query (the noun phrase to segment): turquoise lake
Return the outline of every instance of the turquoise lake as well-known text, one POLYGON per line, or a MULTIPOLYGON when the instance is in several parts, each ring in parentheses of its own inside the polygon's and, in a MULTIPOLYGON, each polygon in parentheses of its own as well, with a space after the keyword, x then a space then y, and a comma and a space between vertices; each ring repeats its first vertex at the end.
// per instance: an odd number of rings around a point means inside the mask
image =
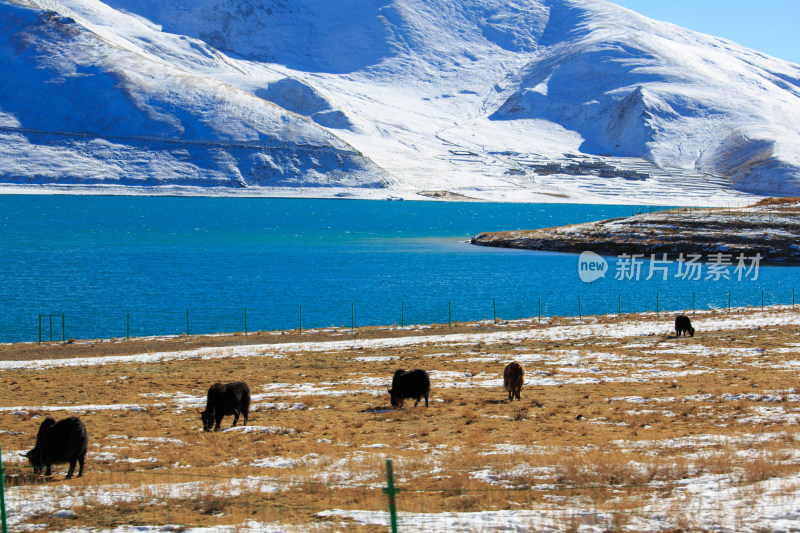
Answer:
MULTIPOLYGON (((600 314, 649 310, 670 311, 793 303, 795 288, 800 289, 800 268, 747 264, 749 271, 737 270, 735 257, 724 275, 706 268, 696 276, 680 275, 685 265, 658 263, 650 280, 646 279, 652 263, 643 260, 639 277, 620 265, 621 258, 607 258, 607 275, 588 284, 580 279, 578 255, 476 247, 463 242, 481 231, 539 228, 628 215, 646 208, 626 206, 277 199, 0 195, 0 342, 116 337, 346 326, 443 323, 450 321, 509 319, 554 315, 600 314)), ((670 320, 665 312, 665 332, 670 320)))

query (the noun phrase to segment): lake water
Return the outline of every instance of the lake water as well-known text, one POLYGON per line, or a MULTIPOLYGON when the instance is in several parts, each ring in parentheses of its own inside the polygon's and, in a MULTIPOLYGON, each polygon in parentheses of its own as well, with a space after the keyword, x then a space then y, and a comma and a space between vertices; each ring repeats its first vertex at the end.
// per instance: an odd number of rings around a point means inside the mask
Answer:
POLYGON ((800 288, 800 268, 761 265, 749 272, 727 268, 729 280, 705 270, 698 281, 679 276, 677 263, 659 265, 647 281, 650 263, 643 262, 640 275, 620 267, 620 258, 608 258, 606 276, 588 284, 580 280, 577 255, 475 247, 463 241, 482 231, 546 227, 628 215, 641 209, 628 206, 219 198, 47 196, 0 196, 0 342, 48 340, 156 335, 345 326, 442 323, 452 321, 627 312, 645 310, 685 310, 746 305, 792 304, 794 287, 800 288))

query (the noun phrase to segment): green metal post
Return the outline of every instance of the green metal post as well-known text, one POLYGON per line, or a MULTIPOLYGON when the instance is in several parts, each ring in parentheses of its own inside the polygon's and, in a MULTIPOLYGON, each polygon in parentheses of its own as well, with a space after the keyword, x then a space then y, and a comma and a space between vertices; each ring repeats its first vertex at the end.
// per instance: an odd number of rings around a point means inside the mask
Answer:
POLYGON ((695 314, 696 308, 695 302, 696 294, 697 293, 693 292, 693 314, 695 314))
POLYGON ((393 468, 391 459, 386 459, 387 483, 387 487, 382 490, 387 494, 388 498, 390 518, 391 528, 391 533, 397 533, 397 518, 395 496, 399 491, 394 485, 393 468))
POLYGON ((401 301, 401 328, 404 328, 404 301, 401 301))
POLYGON ((762 289, 761 294, 761 309, 763 312, 764 306, 764 289, 762 289))
POLYGON ((728 291, 728 312, 730 312, 731 306, 731 291, 728 291))
POLYGON ((541 298, 539 298, 538 301, 538 322, 541 322, 541 298))
POLYGON ((578 297, 578 305, 579 315, 579 319, 582 320, 581 300, 580 295, 579 294, 578 297))
POLYGON ((660 316, 660 311, 659 294, 660 293, 656 292, 656 310, 657 316, 660 316))
POLYGON ((5 493, 5 469, 2 460, 2 448, 0 445, 0 526, 2 529, 2 533, 8 533, 5 500, 4 491, 5 493))
POLYGON ((493 299, 493 313, 494 323, 497 324, 496 304, 496 303, 495 299, 493 299))
POLYGON ((302 334, 302 305, 299 305, 299 333, 302 334))
POLYGON ((64 319, 65 315, 62 311, 62 317, 61 315, 62 321, 62 343, 66 342, 65 341, 65 321, 64 319))
POLYGON ((187 306, 186 313, 186 335, 188 336, 190 335, 189 318, 189 309, 187 306))
POLYGON ((448 304, 448 326, 451 327, 452 327, 452 309, 451 302, 449 299, 448 304))
POLYGON ((244 335, 247 336, 247 309, 248 308, 244 307, 244 335))
POLYGON ((129 311, 126 311, 126 340, 130 341, 129 340, 130 334, 130 315, 129 311))
POLYGON ((40 346, 42 339, 42 316, 43 315, 39 314, 39 330, 38 343, 40 346))
POLYGON ((354 329, 354 302, 351 302, 351 331, 355 330, 354 329))
POLYGON ((618 297, 618 316, 621 316, 621 294, 619 294, 618 297))
POLYGON ((52 314, 50 314, 49 316, 48 314, 49 322, 49 342, 52 342, 53 338, 52 331, 52 314))

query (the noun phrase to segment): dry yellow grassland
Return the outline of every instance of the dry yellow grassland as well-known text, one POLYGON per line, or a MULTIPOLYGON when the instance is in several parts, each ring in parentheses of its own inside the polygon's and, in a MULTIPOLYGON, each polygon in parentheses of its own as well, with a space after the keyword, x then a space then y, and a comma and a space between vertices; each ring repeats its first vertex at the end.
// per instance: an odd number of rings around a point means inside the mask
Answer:
POLYGON ((776 308, 695 315, 696 336, 675 338, 670 314, 571 318, 433 327, 426 330, 369 329, 302 334, 174 338, 150 341, 74 343, 66 345, 7 345, 0 347, 2 361, 24 361, 150 353, 170 353, 215 344, 215 358, 166 356, 158 360, 34 368, 6 366, 0 373, 0 440, 6 457, 31 448, 43 417, 81 416, 90 434, 90 446, 85 476, 64 482, 65 465, 48 481, 34 479, 24 462, 7 460, 9 516, 46 529, 111 528, 119 524, 201 526, 281 523, 319 530, 385 531, 386 527, 327 517, 328 509, 385 511, 385 459, 393 459, 400 511, 424 513, 538 509, 563 530, 577 529, 587 521, 568 511, 578 509, 601 513, 607 530, 632 528, 654 503, 663 503, 675 530, 692 529, 695 518, 685 482, 703 477, 724 484, 739 497, 757 499, 775 488, 764 480, 784 480, 781 490, 788 499, 798 489, 800 446, 796 425, 800 412, 797 378, 800 310, 776 308), (246 380, 254 397, 248 431, 202 432, 198 412, 212 382, 246 380), (396 368, 423 368, 431 372, 431 406, 391 410, 386 389, 396 368), (502 386, 502 370, 511 359, 524 362, 527 375, 521 401, 508 402, 502 386), (377 343, 376 338, 428 335, 404 346, 377 343), (67 519, 50 516, 56 508, 70 508, 75 516, 67 519), (290 349, 276 349, 275 340, 301 342, 290 349), (49 502, 53 505, 30 511, 24 502, 49 502))

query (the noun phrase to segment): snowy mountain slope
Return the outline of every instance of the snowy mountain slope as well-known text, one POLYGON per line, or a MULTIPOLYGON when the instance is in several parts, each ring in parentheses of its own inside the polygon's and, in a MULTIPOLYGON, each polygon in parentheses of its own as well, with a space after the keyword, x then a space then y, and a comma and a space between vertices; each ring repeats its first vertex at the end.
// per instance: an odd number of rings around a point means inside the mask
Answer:
MULTIPOLYGON (((235 184, 257 194, 288 194, 287 188, 321 185, 375 198, 371 190, 410 197, 421 191, 447 190, 475 198, 522 201, 655 201, 662 203, 747 202, 747 194, 799 194, 800 68, 726 41, 647 19, 603 0, 390 0, 345 0, 335 3, 318 0, 136 0, 6 0, 0 3, 0 52, 3 56, 0 96, 0 178, 1 182, 163 184, 201 186, 235 184), (649 169, 651 178, 634 184, 615 178, 567 175, 540 177, 530 165, 568 161, 563 154, 610 160, 623 168, 649 169)), ((302 190, 294 194, 329 194, 302 190)))
POLYGON ((581 28, 589 31, 564 46, 556 46, 523 68, 505 100, 492 117, 499 119, 540 118, 551 120, 580 133, 584 140, 580 150, 587 153, 610 152, 621 155, 644 156, 662 166, 696 167, 730 176, 739 188, 759 193, 791 193, 798 190, 797 159, 777 156, 776 146, 791 154, 799 147, 796 134, 800 127, 800 67, 753 52, 728 41, 704 36, 667 24, 656 24, 633 14, 598 8, 595 2, 581 28), (777 173, 781 179, 770 179, 765 188, 764 179, 777 173))
POLYGON ((2 112, 0 162, 6 181, 29 183, 117 183, 131 185, 206 185, 239 187, 249 185, 325 185, 333 183, 354 186, 383 187, 384 174, 346 143, 306 119, 216 79, 179 68, 135 46, 121 46, 69 16, 51 11, 36 11, 4 3, 2 10, 4 42, 3 84, 0 93, 2 112))

